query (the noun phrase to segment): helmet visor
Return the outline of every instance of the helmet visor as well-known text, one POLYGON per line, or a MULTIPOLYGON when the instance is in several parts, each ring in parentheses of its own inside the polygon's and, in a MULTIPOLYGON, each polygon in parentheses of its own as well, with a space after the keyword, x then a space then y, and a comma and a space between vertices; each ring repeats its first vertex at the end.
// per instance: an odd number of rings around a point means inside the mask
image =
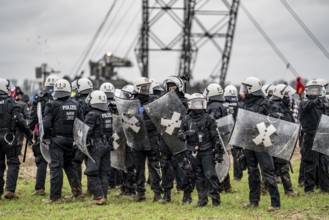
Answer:
POLYGON ((311 86, 307 87, 306 91, 306 95, 311 96, 318 96, 322 95, 323 89, 322 91, 322 86, 311 86))
POLYGON ((150 84, 145 84, 139 85, 140 89, 140 94, 142 94, 149 95, 150 93, 150 88, 151 84, 149 83, 150 84))
POLYGON ((190 101, 190 109, 197 110, 207 109, 207 103, 205 99, 193 99, 191 100, 190 101))

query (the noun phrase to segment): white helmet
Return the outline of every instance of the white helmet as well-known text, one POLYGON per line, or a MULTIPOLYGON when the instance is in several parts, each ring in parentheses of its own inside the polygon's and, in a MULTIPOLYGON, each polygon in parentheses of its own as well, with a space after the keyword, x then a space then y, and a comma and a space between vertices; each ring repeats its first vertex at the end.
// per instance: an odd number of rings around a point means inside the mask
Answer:
POLYGON ((0 78, 0 94, 3 95, 9 95, 11 89, 10 88, 10 81, 6 79, 2 78, 0 78))
POLYGON ((205 98, 202 94, 198 93, 195 93, 191 95, 188 100, 188 109, 195 110, 207 109, 207 102, 205 98))
POLYGON ((324 87, 323 90, 323 96, 324 96, 329 92, 329 88, 328 83, 326 80, 322 79, 317 79, 317 80, 319 83, 320 84, 324 87))
POLYGON ((291 96, 295 94, 296 92, 297 91, 290 86, 285 84, 279 84, 274 87, 273 96, 277 97, 281 99, 286 96, 287 98, 287 96, 291 96))
POLYGON ((77 83, 77 89, 78 93, 83 94, 88 94, 92 92, 93 90, 93 85, 92 81, 87 78, 79 78, 81 79, 77 79, 76 85, 77 83))
POLYGON ((316 80, 311 80, 306 84, 305 88, 306 87, 305 91, 307 96, 323 96, 323 88, 324 88, 321 84, 321 83, 316 80))
POLYGON ((166 89, 166 91, 169 91, 169 87, 171 87, 170 84, 175 85, 178 89, 178 91, 183 92, 184 92, 184 81, 179 77, 175 76, 171 76, 169 77, 165 80, 164 81, 163 83, 166 89))
POLYGON ((151 82, 148 78, 144 77, 140 77, 136 79, 134 83, 134 91, 140 94, 144 94, 149 95, 150 93, 151 82))
POLYGON ((69 97, 71 95, 71 91, 72 91, 70 82, 64 79, 60 79, 56 81, 54 85, 54 92, 52 94, 53 97, 56 98, 60 98, 69 97))
POLYGON ((109 98, 113 98, 115 90, 115 88, 112 83, 107 82, 103 83, 100 87, 100 90, 104 92, 107 96, 109 98))
POLYGON ((158 91, 163 92, 164 90, 161 86, 161 84, 157 81, 153 79, 150 79, 151 83, 150 91, 152 92, 154 91, 158 91))
POLYGON ((275 88, 275 86, 271 84, 266 84, 262 86, 262 90, 266 97, 267 96, 272 95, 275 88))
POLYGON ((238 101, 238 97, 237 99, 238 94, 237 89, 236 87, 232 85, 229 85, 225 87, 224 92, 224 96, 226 100, 234 102, 234 101, 238 101))
POLYGON ((135 93, 136 95, 136 92, 134 90, 134 86, 129 84, 125 86, 120 90, 118 89, 115 90, 115 96, 123 99, 133 99, 135 93))
POLYGON ((224 97, 223 96, 224 92, 222 88, 219 84, 215 83, 210 83, 206 88, 203 93, 203 96, 205 96, 208 102, 211 97, 216 98, 220 101, 225 101, 224 97))
POLYGON ((105 92, 98 90, 91 92, 85 101, 91 105, 91 107, 105 111, 107 111, 109 110, 107 102, 107 94, 106 96, 105 92))
POLYGON ((60 79, 59 78, 57 75, 52 74, 48 76, 45 81, 44 86, 47 87, 53 87, 56 81, 60 79))
POLYGON ((252 94, 259 96, 263 96, 264 94, 262 91, 262 84, 260 80, 256 77, 247 77, 242 83, 240 87, 240 93, 243 97, 243 95, 252 94))

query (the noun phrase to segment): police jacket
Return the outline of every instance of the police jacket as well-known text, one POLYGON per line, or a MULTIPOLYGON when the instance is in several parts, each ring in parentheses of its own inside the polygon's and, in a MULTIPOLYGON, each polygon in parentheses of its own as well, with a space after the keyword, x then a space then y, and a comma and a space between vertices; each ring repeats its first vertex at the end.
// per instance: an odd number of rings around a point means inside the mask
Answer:
POLYGON ((269 100, 262 96, 257 96, 250 94, 249 93, 243 100, 238 103, 238 107, 250 111, 258 113, 265 115, 267 115, 271 113, 270 109, 268 109, 268 106, 270 106, 269 100))
POLYGON ((279 118, 286 121, 293 122, 294 124, 295 120, 293 116, 293 112, 291 110, 290 106, 281 99, 271 99, 269 108, 270 107, 272 112, 271 116, 274 117, 279 118))
POLYGON ((15 100, 10 97, 6 96, 6 97, 2 96, 1 98, 0 96, 0 134, 4 134, 8 132, 16 132, 17 128, 24 132, 26 134, 31 132, 28 128, 28 127, 25 120, 24 120, 23 116, 20 112, 20 108, 17 104, 15 100))
POLYGON ((200 112, 190 111, 183 119, 181 124, 180 131, 185 133, 186 135, 187 146, 187 150, 194 151, 197 145, 201 152, 210 149, 214 149, 215 145, 219 140, 219 136, 215 119, 207 113, 203 111, 200 112))
POLYGON ((320 98, 313 99, 309 98, 309 99, 305 100, 300 103, 299 111, 300 115, 300 120, 302 127, 303 132, 304 132, 311 135, 315 135, 318 123, 319 123, 322 114, 325 114, 326 110, 325 101, 320 98))
POLYGON ((78 119, 83 120, 82 112, 78 102, 68 97, 57 99, 49 101, 46 105, 43 121, 44 126, 45 138, 56 137, 56 136, 73 137, 73 130, 74 122, 75 118, 80 118, 78 119))
POLYGON ((110 111, 102 111, 98 109, 92 108, 91 109, 85 117, 85 122, 90 128, 88 132, 87 140, 88 139, 90 139, 94 141, 108 141, 109 144, 112 145, 112 134, 113 130, 112 125, 113 120, 110 111))
POLYGON ((210 100, 207 105, 207 113, 213 117, 213 118, 218 119, 228 115, 227 108, 226 106, 225 108, 225 102, 218 101, 214 100, 210 100))

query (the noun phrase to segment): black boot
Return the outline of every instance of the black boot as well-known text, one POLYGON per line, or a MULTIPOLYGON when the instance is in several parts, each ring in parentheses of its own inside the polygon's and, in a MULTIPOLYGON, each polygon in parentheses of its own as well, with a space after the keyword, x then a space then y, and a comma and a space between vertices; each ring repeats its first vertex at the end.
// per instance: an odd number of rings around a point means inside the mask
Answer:
POLYGON ((206 197, 207 198, 202 198, 201 200, 200 197, 198 202, 198 204, 197 202, 198 207, 202 207, 207 205, 208 203, 208 198, 206 197))
POLYGON ((217 207, 220 205, 220 199, 216 199, 212 198, 212 206, 217 207))
POLYGON ((183 199, 182 200, 182 204, 191 204, 192 200, 191 193, 187 191, 184 191, 183 199))
POLYGON ((146 200, 145 193, 143 192, 138 192, 137 194, 132 197, 132 199, 134 202, 138 202, 146 200))
POLYGON ((154 191, 154 195, 153 202, 159 202, 161 199, 161 193, 155 192, 154 191))
POLYGON ((171 190, 166 190, 165 192, 164 190, 164 195, 162 199, 161 198, 159 202, 162 203, 166 203, 171 202, 171 190))
POLYGON ((199 193, 198 196, 199 200, 197 204, 198 207, 202 207, 207 205, 208 203, 208 197, 204 194, 206 193, 199 193))

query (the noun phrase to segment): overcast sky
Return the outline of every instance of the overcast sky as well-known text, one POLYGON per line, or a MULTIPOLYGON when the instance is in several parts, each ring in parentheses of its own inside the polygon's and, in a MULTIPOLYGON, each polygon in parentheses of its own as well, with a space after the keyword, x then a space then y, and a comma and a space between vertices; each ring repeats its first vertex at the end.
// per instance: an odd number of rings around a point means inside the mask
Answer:
MULTIPOLYGON (((72 69, 96 31, 114 0, 59 0, 55 1, 39 0, 0 0, 0 76, 11 79, 15 78, 19 80, 19 85, 26 78, 34 79, 35 75, 35 67, 45 63, 65 75, 73 74, 72 69)), ((329 61, 316 46, 288 12, 279 0, 242 0, 243 3, 302 77, 307 78, 324 78, 329 80, 329 61)), ((240 8, 227 81, 236 84, 248 76, 256 76, 268 82, 280 79, 291 80, 295 78, 262 37, 240 8)), ((118 0, 109 20, 106 25, 89 58, 97 60, 108 51, 122 57, 126 54, 132 42, 136 37, 141 21, 141 0, 118 0), (109 25, 108 33, 104 33, 109 25), (120 20, 120 25, 115 28, 120 20)), ((329 0, 324 0, 286 0, 328 51, 329 49, 329 0)), ((152 53, 150 59, 150 77, 162 81, 167 76, 176 74, 178 60, 176 54, 172 53, 166 54, 152 53)), ((220 56, 210 43, 201 48, 193 75, 196 80, 209 78, 210 73, 220 56)), ((131 80, 140 75, 133 50, 128 53, 128 58, 134 62, 133 68, 119 70, 119 76, 126 79, 131 80)), ((156 27, 169 35, 178 29, 167 17, 156 27)), ((88 62, 82 68, 89 74, 88 62)))

